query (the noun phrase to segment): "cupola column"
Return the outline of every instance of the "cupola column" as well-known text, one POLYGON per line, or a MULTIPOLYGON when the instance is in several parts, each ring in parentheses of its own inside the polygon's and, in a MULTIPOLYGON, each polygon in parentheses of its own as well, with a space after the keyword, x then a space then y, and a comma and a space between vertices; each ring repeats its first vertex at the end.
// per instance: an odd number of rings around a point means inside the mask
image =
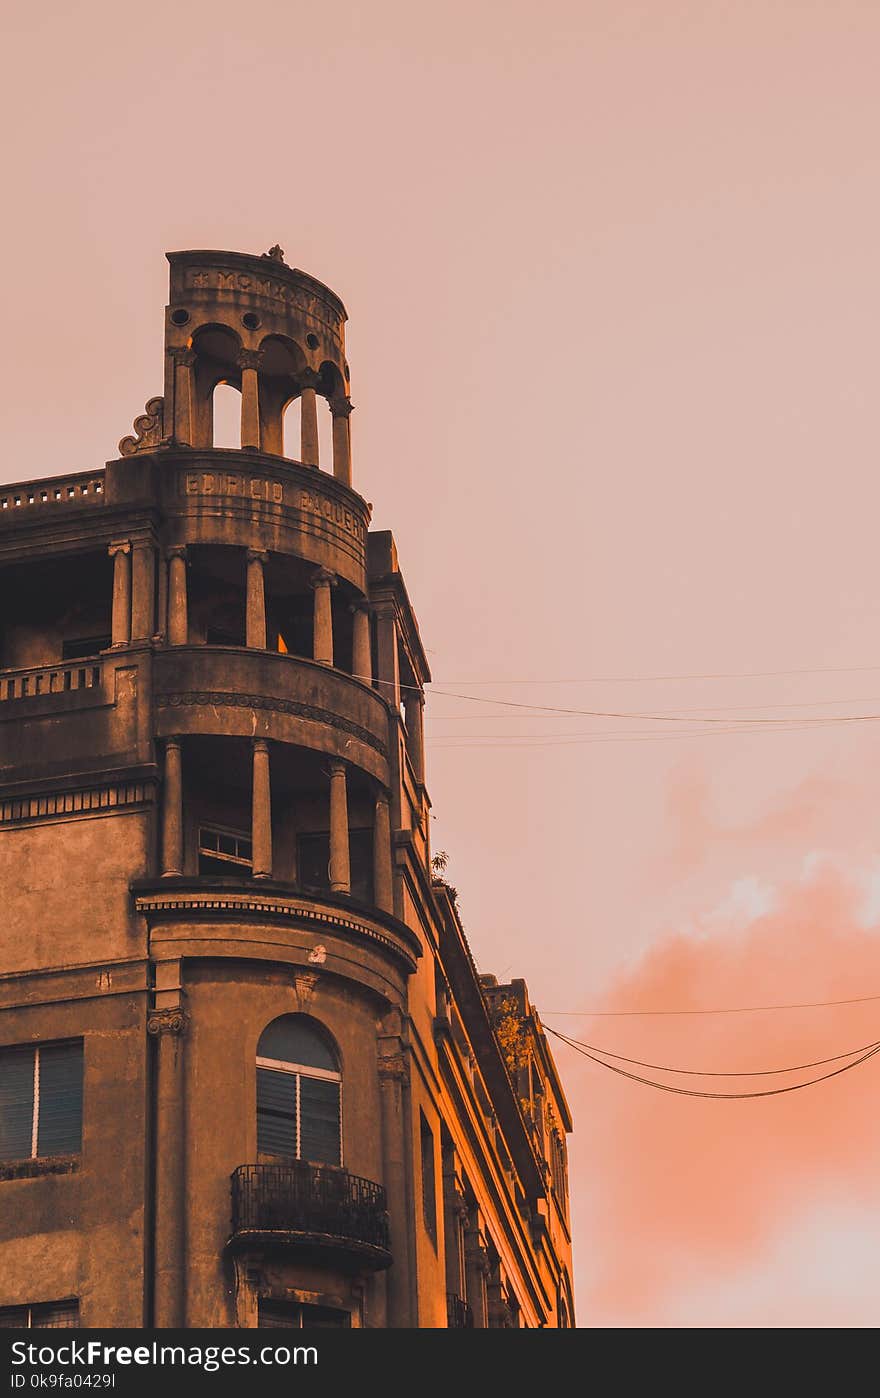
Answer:
POLYGON ((111 645, 127 645, 131 637, 131 540, 112 542, 108 551, 114 562, 113 591, 111 621, 111 645))
POLYGON ((133 639, 145 639, 151 637, 155 630, 155 550, 151 539, 135 539, 133 544, 132 563, 132 608, 131 631, 133 639))
POLYGON ((179 738, 168 738, 165 742, 165 761, 162 812, 162 877, 182 876, 183 870, 182 762, 181 745, 179 738))
POLYGON ((349 835, 346 770, 343 762, 333 762, 330 768, 330 886, 333 893, 351 894, 349 835))
POLYGON ((259 398, 259 371, 262 361, 262 353, 256 350, 244 349, 239 352, 238 362, 241 372, 241 449, 252 448, 259 450, 261 445, 259 398))
POLYGON ((196 358, 195 352, 189 347, 173 347, 168 353, 172 356, 174 367, 173 435, 176 442, 193 446, 193 369, 196 358))
POLYGON ((246 647, 265 649, 267 644, 267 635, 264 568, 268 560, 268 552, 248 548, 247 555, 246 647))
POLYGON ((350 608, 353 618, 353 636, 352 675, 367 684, 372 684, 372 666, 369 607, 365 599, 354 602, 350 608))
POLYGON ((379 909, 392 915, 394 911, 391 848, 391 835, 389 797, 387 792, 380 790, 376 798, 375 806, 373 840, 373 866, 374 902, 379 909))
POLYGON ((333 476, 347 486, 351 486, 352 474, 349 418, 352 411, 352 405, 349 397, 343 396, 329 400, 333 418, 332 438, 333 442, 333 476))
POLYGON ((301 460, 304 465, 319 467, 319 445, 316 392, 314 386, 304 386, 301 391, 301 460))
POLYGON ((272 878, 272 843, 270 765, 268 743, 262 739, 253 739, 252 835, 253 878, 272 878))
POLYGON ((404 689, 403 700, 405 719, 407 752, 418 782, 424 785, 424 752, 423 715, 425 699, 422 689, 404 689))
POLYGON ((188 616, 186 558, 186 548, 182 545, 175 545, 168 549, 167 554, 169 570, 168 597, 168 640, 170 645, 186 645, 188 640, 188 616))
POLYGON ((333 627, 332 618, 331 587, 335 585, 335 576, 325 569, 321 568, 313 576, 311 582, 314 592, 314 612, 313 657, 316 662, 332 666, 334 662, 333 627))

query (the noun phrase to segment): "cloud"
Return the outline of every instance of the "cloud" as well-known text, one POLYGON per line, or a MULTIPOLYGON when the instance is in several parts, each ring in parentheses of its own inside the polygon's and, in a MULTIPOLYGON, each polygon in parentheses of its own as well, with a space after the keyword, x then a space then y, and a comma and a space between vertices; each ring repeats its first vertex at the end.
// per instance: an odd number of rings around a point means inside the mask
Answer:
MULTIPOLYGON (((619 1078, 560 1046, 560 1061, 576 1109, 572 1185, 579 1206, 579 1244, 591 1251, 579 1300, 581 1324, 678 1324, 686 1298, 708 1290, 730 1298, 731 1314, 705 1323, 761 1324, 764 1288, 754 1282, 754 1306, 748 1306, 748 1280, 771 1265, 781 1284, 777 1324, 800 1324, 797 1315, 816 1311, 816 1291, 803 1295, 792 1243, 807 1216, 830 1198, 877 1227, 877 1179, 880 1174, 880 1118, 874 1109, 880 1058, 804 1091, 749 1101, 708 1101, 670 1095, 619 1078)), ((856 875, 823 859, 806 866, 802 878, 773 893, 746 879, 687 935, 665 936, 616 984, 604 1009, 722 1007, 846 999, 880 993, 880 944, 876 924, 876 873, 856 875)), ((817 1060, 880 1039, 880 1000, 873 1004, 730 1015, 584 1020, 575 1034, 614 1051, 657 1063, 707 1070, 751 1071, 817 1060)), ((663 1079, 712 1090, 784 1086, 839 1066, 767 1079, 663 1079)), ((846 1301, 837 1300, 836 1314, 847 1313, 846 1301)), ((863 1302, 855 1324, 865 1323, 863 1302)))

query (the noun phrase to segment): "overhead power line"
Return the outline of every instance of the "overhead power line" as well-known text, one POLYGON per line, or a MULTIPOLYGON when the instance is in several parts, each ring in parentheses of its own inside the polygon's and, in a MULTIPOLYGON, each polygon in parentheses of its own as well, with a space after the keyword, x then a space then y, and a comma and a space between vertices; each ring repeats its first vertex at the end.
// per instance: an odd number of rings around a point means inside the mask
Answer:
POLYGON ((804 1089, 843 1074, 862 1064, 880 1052, 880 1042, 852 1062, 805 1082, 776 1088, 747 1092, 725 1093, 680 1087, 648 1079, 605 1061, 549 1027, 545 1026, 550 1033, 591 1061, 611 1072, 655 1089, 676 1095, 715 1100, 745 1100, 780 1095, 804 1089))
POLYGON ((825 1058, 787 1067, 771 1069, 725 1071, 684 1069, 651 1063, 625 1056, 585 1042, 570 1038, 544 1025, 545 1029, 572 1047, 580 1047, 607 1058, 633 1065, 677 1075, 707 1077, 761 1077, 781 1075, 802 1071, 844 1060, 880 1047, 880 1040, 825 1058))
POLYGON ((621 1017, 719 1015, 831 1007, 880 1001, 880 994, 866 996, 817 1002, 800 1002, 716 1008, 616 1010, 596 1011, 598 1010, 541 1011, 542 1015, 549 1015, 571 1017, 621 1017))

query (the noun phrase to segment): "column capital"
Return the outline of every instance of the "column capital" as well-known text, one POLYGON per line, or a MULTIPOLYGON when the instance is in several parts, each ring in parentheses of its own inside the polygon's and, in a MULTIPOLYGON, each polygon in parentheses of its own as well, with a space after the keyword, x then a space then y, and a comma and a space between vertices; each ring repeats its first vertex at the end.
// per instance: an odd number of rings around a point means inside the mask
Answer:
POLYGON ((252 747, 254 752, 269 753, 268 740, 260 738, 252 738, 252 747))
POLYGON ((330 761, 329 770, 331 777, 341 775, 345 776, 347 770, 345 762, 340 760, 330 761))
POLYGON ((195 364, 197 356, 194 350, 187 346, 169 346, 167 352, 176 365, 184 367, 191 367, 195 364))
POLYGON ((376 792, 375 799, 375 804, 389 806, 390 804, 390 794, 385 788, 381 788, 376 792))
POLYGON ((409 1064, 403 1054, 391 1054, 393 1055, 380 1056, 378 1060, 378 1074, 380 1081, 406 1083, 409 1079, 409 1064))
POLYGON ((171 749, 180 750, 182 741, 181 737, 177 736, 173 736, 162 739, 165 752, 171 749))
POLYGON ((413 703, 423 707, 425 703, 425 695, 423 690, 419 687, 401 685, 403 703, 405 705, 409 703, 413 703))
POLYGON ((262 368, 264 357, 264 351, 258 350, 243 348, 239 352, 237 359, 238 367, 244 370, 249 369, 258 370, 262 368))
POLYGON ((165 1009, 149 1009, 147 1015, 147 1034, 154 1037, 166 1034, 181 1036, 186 1032, 188 1016, 181 1008, 167 1008, 165 1009))
POLYGON ((246 553, 246 558, 248 563, 258 563, 264 566, 269 562, 269 551, 251 548, 247 548, 246 553))
POLYGON ((307 390, 317 391, 321 386, 322 382, 320 374, 316 371, 308 368, 301 371, 297 379, 300 391, 307 390))
POLYGON ((353 405, 349 396, 341 395, 333 397, 328 400, 331 411, 334 418, 348 418, 353 410, 353 405))
POLYGON ((331 587, 335 587, 337 583, 336 575, 321 566, 311 577, 310 584, 314 589, 325 585, 331 587))
POLYGON ((118 553, 127 554, 131 554, 132 544, 130 539, 111 542, 108 547, 108 553, 110 557, 115 557, 118 553))
POLYGON ((165 555, 168 560, 175 558, 181 558, 185 559, 187 556, 187 546, 183 544, 175 544, 166 548, 165 555))
POLYGON ((349 612, 353 614, 362 613, 370 614, 370 603, 368 598, 358 598, 351 602, 348 607, 349 612))

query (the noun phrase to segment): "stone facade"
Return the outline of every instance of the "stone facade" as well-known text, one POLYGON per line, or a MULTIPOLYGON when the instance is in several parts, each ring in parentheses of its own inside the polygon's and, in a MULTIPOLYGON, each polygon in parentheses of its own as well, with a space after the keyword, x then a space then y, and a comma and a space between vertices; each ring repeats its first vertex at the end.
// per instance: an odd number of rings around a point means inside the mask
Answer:
POLYGON ((196 251, 169 254, 172 287, 166 315, 164 395, 151 398, 106 469, 0 487, 0 1323, 52 1313, 87 1326, 556 1326, 573 1324, 565 1139, 571 1123, 555 1067, 523 983, 477 976, 450 888, 431 863, 422 720, 428 666, 390 533, 370 531, 370 507, 352 487, 349 381, 342 302, 318 281, 286 265, 278 248, 263 257, 196 251), (220 382, 241 391, 241 450, 213 448, 212 403, 220 382), (332 462, 320 461, 320 412, 327 413, 332 462), (297 440, 284 442, 296 412, 297 440))

